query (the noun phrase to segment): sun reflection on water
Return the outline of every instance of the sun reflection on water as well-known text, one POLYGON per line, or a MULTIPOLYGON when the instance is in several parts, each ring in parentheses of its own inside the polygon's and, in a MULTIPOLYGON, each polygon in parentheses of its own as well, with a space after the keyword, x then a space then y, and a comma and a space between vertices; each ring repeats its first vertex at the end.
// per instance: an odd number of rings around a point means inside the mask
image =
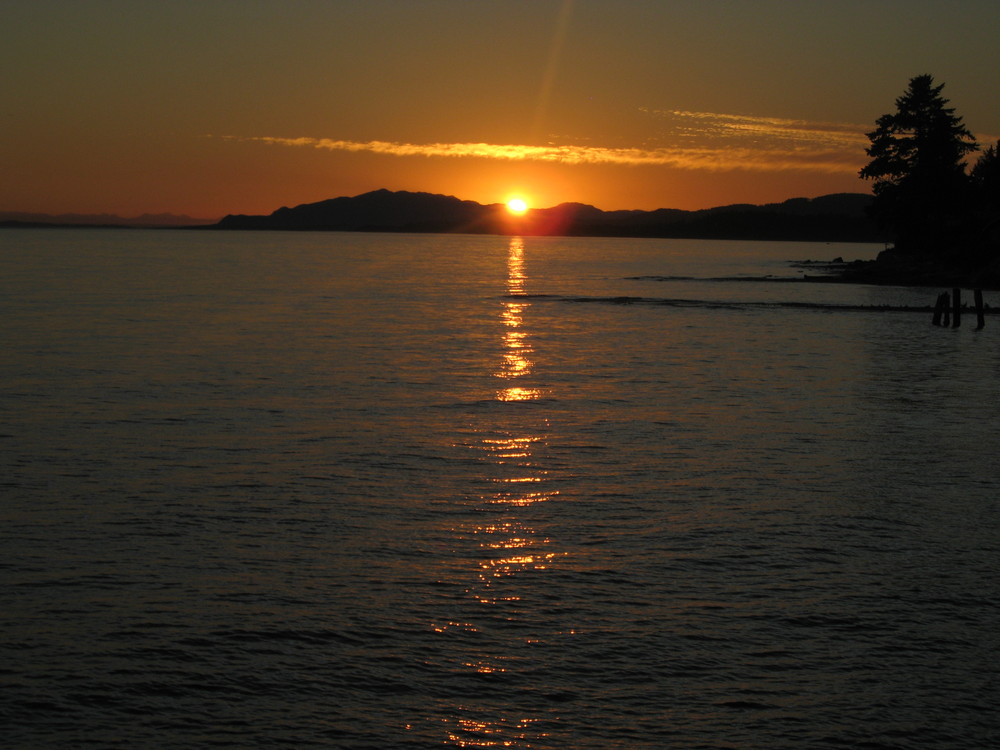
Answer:
MULTIPOLYGON (((523 238, 515 237, 510 240, 507 265, 507 296, 504 301, 501 320, 505 328, 502 338, 503 354, 500 369, 493 374, 498 378, 511 379, 522 377, 532 373, 533 363, 530 357, 534 352, 529 335, 523 330, 525 313, 531 305, 519 297, 525 293, 525 281, 526 281, 523 238)), ((497 391, 497 399, 501 401, 528 401, 538 399, 541 395, 540 389, 511 386, 497 391)))
POLYGON ((470 748, 521 747, 530 747, 523 741, 529 738, 529 728, 537 719, 526 718, 494 721, 490 722, 464 718, 459 718, 456 723, 455 729, 449 732, 449 739, 455 746, 470 748))
POLYGON ((497 394, 497 399, 501 401, 526 401, 538 399, 542 392, 538 389, 530 389, 515 387, 499 390, 497 394))
MULTIPOLYGON (((548 486, 552 479, 542 465, 549 422, 517 408, 502 408, 496 421, 483 419, 474 429, 478 437, 463 444, 476 454, 483 467, 479 478, 486 491, 477 498, 477 515, 452 530, 456 537, 475 550, 475 562, 465 590, 466 596, 482 606, 479 617, 469 612, 466 619, 447 620, 433 626, 442 636, 463 639, 468 634, 476 634, 478 645, 455 662, 456 668, 493 679, 501 676, 518 684, 525 682, 524 668, 530 667, 529 657, 519 650, 510 651, 510 644, 489 641, 492 621, 499 617, 506 621, 524 620, 520 646, 539 642, 553 634, 538 630, 531 614, 532 601, 538 590, 536 584, 525 586, 525 581, 550 569, 566 553, 553 550, 552 539, 532 522, 529 508, 556 498, 559 491, 548 486)), ((531 305, 524 297, 526 279, 523 239, 516 237, 510 240, 507 262, 506 292, 499 317, 501 350, 498 364, 491 374, 506 386, 496 391, 497 402, 537 401, 543 394, 542 389, 530 386, 523 380, 533 375, 535 350, 525 320, 531 305)), ((533 724, 541 720, 502 710, 489 700, 483 705, 453 706, 446 720, 447 744, 467 748, 515 747, 524 749, 534 747, 549 735, 533 724)))
POLYGON ((530 437, 517 437, 491 438, 482 439, 483 448, 492 453, 491 457, 499 463, 504 463, 503 459, 512 458, 522 458, 530 455, 529 449, 531 445, 541 439, 536 436, 530 437))

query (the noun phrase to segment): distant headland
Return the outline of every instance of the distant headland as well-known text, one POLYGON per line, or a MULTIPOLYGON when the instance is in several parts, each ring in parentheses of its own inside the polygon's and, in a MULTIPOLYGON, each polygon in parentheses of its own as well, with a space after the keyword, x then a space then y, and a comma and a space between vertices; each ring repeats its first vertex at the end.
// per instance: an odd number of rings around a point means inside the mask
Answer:
POLYGON ((127 218, 112 214, 52 214, 6 211, 0 211, 0 228, 164 228, 181 228, 206 225, 216 223, 217 219, 202 219, 189 216, 166 213, 160 214, 147 214, 127 218))
POLYGON ((530 209, 522 215, 512 215, 503 204, 481 204, 444 195, 381 189, 352 197, 343 197, 277 210, 268 215, 230 215, 205 229, 242 230, 463 233, 538 236, 584 236, 866 242, 882 241, 883 235, 866 213, 872 196, 861 194, 834 194, 811 199, 797 198, 774 204, 760 205, 740 204, 693 211, 675 209, 606 211, 581 203, 565 203, 550 208, 530 209))

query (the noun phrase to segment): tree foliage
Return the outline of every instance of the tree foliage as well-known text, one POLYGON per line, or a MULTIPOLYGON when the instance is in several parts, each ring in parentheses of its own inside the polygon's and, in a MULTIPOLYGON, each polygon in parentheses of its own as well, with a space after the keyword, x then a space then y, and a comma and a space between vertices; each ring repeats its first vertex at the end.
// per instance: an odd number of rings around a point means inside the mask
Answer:
POLYGON ((895 233, 897 249, 908 254, 944 257, 956 251, 967 229, 973 201, 972 182, 966 172, 965 158, 979 147, 974 137, 941 94, 944 84, 935 85, 931 75, 920 75, 911 79, 908 88, 896 101, 896 112, 878 117, 875 130, 867 134, 871 144, 866 151, 872 160, 860 171, 860 177, 873 180, 873 212, 882 223, 895 233))
POLYGON ((986 148, 974 166, 970 174, 973 185, 979 194, 984 209, 993 212, 1000 210, 1000 155, 997 150, 1000 146, 1000 140, 997 145, 986 148))

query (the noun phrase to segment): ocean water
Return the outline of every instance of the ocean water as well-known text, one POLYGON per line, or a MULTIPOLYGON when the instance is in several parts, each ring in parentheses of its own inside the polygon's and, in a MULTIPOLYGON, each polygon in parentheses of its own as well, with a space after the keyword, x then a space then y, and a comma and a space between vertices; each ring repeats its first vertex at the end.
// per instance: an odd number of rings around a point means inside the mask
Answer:
POLYGON ((1000 322, 991 316, 982 330, 933 328, 928 310, 939 290, 800 283, 790 260, 872 257, 879 248, 859 245, 422 235, 69 230, 0 231, 0 744, 5 748, 682 748, 990 748, 1000 743, 1000 397, 1000 322))

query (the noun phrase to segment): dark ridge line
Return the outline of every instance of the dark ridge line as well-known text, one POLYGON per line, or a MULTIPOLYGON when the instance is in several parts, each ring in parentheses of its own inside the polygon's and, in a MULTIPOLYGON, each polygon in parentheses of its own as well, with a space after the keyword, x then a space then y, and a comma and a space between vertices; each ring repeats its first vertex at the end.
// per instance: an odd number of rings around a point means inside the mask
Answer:
POLYGON ((873 197, 867 194, 843 193, 811 198, 796 198, 779 203, 760 205, 738 204, 694 211, 674 209, 605 211, 582 203, 564 203, 548 208, 531 209, 521 217, 512 217, 501 203, 485 205, 448 195, 380 189, 352 197, 345 196, 291 207, 282 207, 268 215, 229 215, 207 228, 217 230, 353 231, 491 234, 513 236, 674 238, 830 242, 882 242, 884 234, 866 214, 873 197))

